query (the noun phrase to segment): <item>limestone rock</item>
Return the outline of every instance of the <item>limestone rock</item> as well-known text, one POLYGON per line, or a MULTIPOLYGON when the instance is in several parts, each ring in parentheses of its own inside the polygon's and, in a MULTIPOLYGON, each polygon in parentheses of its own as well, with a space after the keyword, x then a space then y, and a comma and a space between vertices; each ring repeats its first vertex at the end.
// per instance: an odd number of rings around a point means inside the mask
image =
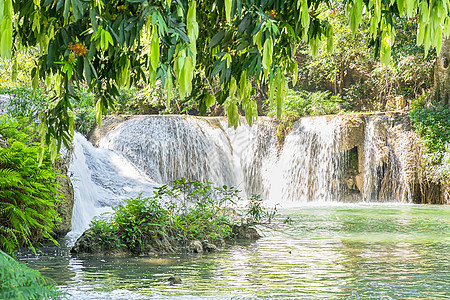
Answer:
POLYGON ((180 277, 176 275, 173 275, 168 279, 169 285, 182 284, 182 281, 180 277))
POLYGON ((365 135, 364 134, 364 122, 361 115, 342 115, 339 120, 341 129, 339 140, 338 151, 340 152, 347 151, 355 147, 357 147, 363 144, 365 135))
POLYGON ((364 175, 365 174, 361 173, 355 176, 355 182, 357 187, 360 192, 363 192, 364 186, 364 175))
POLYGON ((240 240, 255 240, 260 238, 261 237, 259 233, 258 233, 256 229, 246 224, 241 224, 243 225, 233 225, 232 229, 232 233, 233 233, 235 239, 240 240))
POLYGON ((120 124, 130 118, 126 116, 122 116, 110 115, 105 117, 102 121, 101 127, 99 129, 97 125, 93 128, 92 129, 89 134, 88 139, 94 146, 98 146, 99 143, 102 138, 109 132, 113 130, 120 124))
POLYGON ((202 244, 203 248, 204 251, 209 253, 216 252, 218 251, 218 247, 215 245, 211 243, 207 242, 203 242, 202 244))
POLYGON ((186 249, 188 253, 203 253, 203 246, 201 242, 202 241, 196 240, 191 240, 186 248, 186 249))
POLYGON ((0 148, 5 148, 6 146, 6 142, 3 136, 1 134, 0 137, 0 148))

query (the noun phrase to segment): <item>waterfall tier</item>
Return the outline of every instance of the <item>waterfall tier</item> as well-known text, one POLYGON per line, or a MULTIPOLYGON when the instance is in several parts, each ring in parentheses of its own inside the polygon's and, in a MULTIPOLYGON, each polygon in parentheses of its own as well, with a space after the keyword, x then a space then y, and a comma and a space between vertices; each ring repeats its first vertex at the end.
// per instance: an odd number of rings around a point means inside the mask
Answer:
POLYGON ((277 131, 278 121, 261 117, 253 127, 242 124, 236 129, 228 128, 224 118, 201 118, 186 116, 139 116, 121 120, 101 134, 97 133, 98 149, 76 134, 74 158, 70 168, 75 180, 76 200, 73 222, 74 230, 82 230, 87 226, 87 222, 104 207, 116 205, 123 198, 136 196, 140 194, 151 195, 151 188, 183 177, 221 185, 236 186, 248 195, 255 193, 260 194, 271 203, 279 203, 283 206, 296 205, 310 201, 397 201, 410 202, 414 196, 414 182, 417 171, 414 162, 418 156, 413 133, 406 118, 397 116, 376 115, 372 116, 330 116, 303 118, 296 122, 288 134, 281 140, 277 131))

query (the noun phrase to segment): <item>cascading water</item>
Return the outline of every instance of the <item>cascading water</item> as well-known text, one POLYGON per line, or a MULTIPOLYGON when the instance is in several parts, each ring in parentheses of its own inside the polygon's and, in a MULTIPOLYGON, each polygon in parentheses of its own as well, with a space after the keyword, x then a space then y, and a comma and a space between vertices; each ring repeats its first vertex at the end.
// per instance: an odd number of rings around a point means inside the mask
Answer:
POLYGON ((338 143, 340 132, 340 128, 333 120, 329 121, 326 117, 315 117, 302 119, 296 122, 291 132, 286 138, 279 160, 276 167, 278 180, 272 185, 271 198, 279 198, 282 202, 293 201, 297 202, 316 201, 335 201, 339 199, 339 178, 341 169, 343 162, 343 157, 338 154, 338 143))
POLYGON ((227 123, 226 118, 222 120, 221 124, 225 129, 226 133, 229 138, 233 152, 233 156, 242 171, 244 183, 242 187, 245 191, 247 195, 255 194, 259 194, 264 198, 268 198, 270 193, 271 181, 274 177, 272 175, 278 160, 278 152, 279 148, 276 136, 276 124, 271 120, 260 118, 257 123, 250 127, 244 123, 239 126, 235 129, 231 127, 227 129, 227 123))
POLYGON ((353 193, 353 200, 358 199, 366 201, 392 200, 399 196, 409 194, 403 170, 405 159, 395 154, 402 152, 401 143, 394 150, 384 151, 390 141, 389 134, 379 132, 393 125, 388 123, 386 118, 366 117, 364 138, 356 147, 364 147, 362 153, 363 164, 358 157, 356 165, 363 166, 363 170, 355 170, 361 173, 363 184, 347 179, 359 176, 348 172, 349 166, 348 150, 343 149, 340 145, 342 125, 339 117, 320 117, 304 118, 296 122, 282 145, 277 138, 276 121, 261 117, 252 128, 244 124, 235 129, 227 127, 225 118, 200 118, 185 116, 138 116, 123 122, 104 136, 99 143, 99 148, 94 147, 79 135, 76 135, 74 157, 70 170, 74 175, 74 183, 76 194, 73 222, 74 231, 79 232, 84 230, 93 216, 101 210, 117 204, 122 198, 138 196, 140 192, 150 196, 154 185, 167 184, 182 177, 221 185, 236 186, 248 195, 253 193, 261 194, 269 205, 280 203, 284 206, 296 205, 300 202, 317 201, 327 202, 344 200, 343 193, 353 193))
POLYGON ((235 130, 231 128, 226 131, 230 139, 233 149, 243 171, 247 194, 257 193, 274 203, 281 203, 315 201, 330 201, 337 200, 339 196, 339 187, 338 182, 344 158, 342 155, 338 155, 338 143, 340 132, 340 128, 333 120, 329 120, 325 117, 304 118, 295 123, 292 130, 287 136, 283 145, 278 144, 276 134, 276 125, 273 121, 262 119, 252 126, 242 125, 235 130))
POLYGON ((96 148, 82 136, 76 132, 74 139, 74 144, 73 157, 69 167, 69 171, 74 188, 75 196, 75 200, 72 221, 72 230, 71 234, 76 237, 89 227, 88 226, 93 217, 109 210, 123 199, 131 197, 150 195, 153 189, 157 184, 153 181, 143 172, 139 170, 127 160, 119 154, 111 150, 102 149, 96 148))
POLYGON ((405 130, 398 130, 402 125, 397 125, 386 116, 373 115, 375 116, 365 116, 364 160, 364 168, 363 172, 364 184, 362 191, 362 199, 365 201, 391 201, 394 199, 401 202, 412 202, 411 184, 414 180, 414 169, 416 165, 415 151, 411 149, 415 143, 410 139, 414 138, 405 130))
POLYGON ((375 134, 375 122, 374 118, 366 117, 365 120, 366 124, 365 128, 364 149, 364 168, 363 173, 364 183, 362 193, 362 197, 363 201, 368 202, 376 198, 379 187, 378 186, 379 180, 378 175, 377 168, 380 164, 380 160, 376 153, 377 141, 375 134))
POLYGON ((199 119, 191 117, 175 116, 152 116, 148 117, 139 117, 120 124, 117 128, 107 134, 100 142, 100 148, 112 149, 120 152, 158 183, 165 184, 182 177, 202 181, 209 181, 219 185, 237 186, 240 182, 239 173, 236 168, 228 138, 224 133, 219 123, 213 120, 199 119))

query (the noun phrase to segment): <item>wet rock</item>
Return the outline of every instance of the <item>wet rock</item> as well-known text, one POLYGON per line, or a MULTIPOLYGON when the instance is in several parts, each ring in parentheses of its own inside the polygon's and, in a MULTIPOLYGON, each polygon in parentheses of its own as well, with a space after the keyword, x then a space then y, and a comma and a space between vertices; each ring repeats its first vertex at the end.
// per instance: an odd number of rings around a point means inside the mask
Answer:
POLYGON ((341 120, 339 120, 341 129, 338 146, 338 152, 347 151, 355 147, 359 146, 363 144, 365 135, 364 130, 364 123, 363 119, 361 115, 340 115, 341 120))
POLYGON ((202 244, 203 248, 204 251, 209 253, 216 252, 218 251, 218 247, 215 245, 211 243, 207 242, 203 242, 202 244))
POLYGON ((355 180, 357 188, 360 192, 363 192, 364 186, 364 175, 365 174, 361 173, 355 176, 355 180))
POLYGON ((109 132, 113 130, 119 125, 123 122, 130 118, 126 116, 122 116, 110 115, 108 116, 107 116, 102 120, 102 124, 100 128, 96 125, 92 129, 89 134, 88 138, 91 143, 95 146, 98 146, 100 140, 109 132))
POLYGON ((240 240, 255 240, 260 238, 261 236, 260 235, 255 228, 250 226, 247 224, 242 224, 240 225, 233 225, 232 230, 233 235, 235 239, 240 240))
POLYGON ((175 275, 173 275, 168 279, 169 285, 182 284, 182 281, 180 277, 175 275))
POLYGON ((3 148, 7 147, 6 146, 6 142, 3 136, 0 134, 0 149, 3 148))
POLYGON ((186 251, 189 253, 203 253, 203 247, 202 243, 198 240, 194 240, 189 242, 187 248, 186 246, 186 251))

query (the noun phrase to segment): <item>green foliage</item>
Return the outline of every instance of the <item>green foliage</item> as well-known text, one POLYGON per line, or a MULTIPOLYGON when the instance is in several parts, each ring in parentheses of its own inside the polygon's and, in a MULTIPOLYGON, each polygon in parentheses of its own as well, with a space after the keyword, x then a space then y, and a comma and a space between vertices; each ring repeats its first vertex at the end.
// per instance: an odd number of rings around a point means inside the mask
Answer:
POLYGON ((427 164, 425 171, 427 179, 437 183, 450 180, 450 108, 439 104, 429 107, 425 106, 426 101, 425 97, 422 97, 413 102, 417 105, 409 112, 412 123, 423 142, 426 148, 427 164))
POLYGON ((414 126, 424 142, 426 148, 429 153, 433 153, 442 154, 448 151, 450 140, 450 107, 437 105, 429 108, 421 107, 417 107, 410 111, 410 116, 414 126))
POLYGON ((45 155, 41 165, 37 160, 40 147, 36 141, 38 137, 35 129, 25 120, 16 120, 4 115, 0 118, 0 137, 3 143, 0 147, 0 249, 12 254, 17 247, 25 244, 33 248, 33 243, 42 238, 49 239, 57 243, 52 237, 54 225, 57 220, 56 203, 60 197, 55 188, 55 180, 56 174, 53 170, 49 155, 45 155))
POLYGON ((397 108, 396 98, 403 98, 405 103, 419 96, 432 87, 433 82, 432 73, 436 54, 433 50, 428 56, 424 56, 424 48, 416 45, 417 20, 404 20, 396 18, 392 19, 397 30, 396 41, 392 49, 392 64, 388 65, 380 64, 374 56, 376 47, 368 48, 367 45, 373 44, 368 23, 369 23, 369 16, 363 17, 361 21, 363 25, 354 34, 347 24, 345 15, 340 8, 333 8, 329 13, 329 18, 334 30, 335 45, 333 53, 327 53, 323 51, 314 59, 305 48, 301 48, 297 59, 300 63, 299 78, 297 88, 312 91, 330 91, 334 94, 340 94, 342 101, 342 105, 345 109, 362 110, 384 110, 388 108, 397 108))
POLYGON ((22 263, 16 261, 4 252, 0 250, 0 299, 15 299, 19 300, 21 299, 25 300, 32 299, 59 299, 64 295, 55 287, 55 283, 51 280, 40 275, 38 271, 29 268, 22 263))
POLYGON ((275 206, 272 210, 268 210, 262 205, 263 200, 260 195, 253 194, 249 200, 249 202, 247 206, 247 210, 246 214, 248 223, 251 224, 263 223, 264 222, 271 223, 271 222, 275 215, 277 210, 275 206))
POLYGON ((286 119, 282 119, 277 127, 277 133, 276 133, 278 144, 281 145, 284 143, 285 138, 287 135, 291 130, 294 124, 295 120, 292 118, 284 118, 286 119))
MULTIPOLYGON (((150 3, 144 0, 122 1, 31 1, 4 0, 0 12, 1 57, 14 58, 16 53, 24 47, 34 47, 40 50, 30 75, 32 87, 37 87, 40 80, 45 81, 52 104, 41 117, 43 141, 58 151, 63 143, 68 146, 72 133, 73 117, 70 113, 71 98, 75 97, 74 87, 79 86, 78 82, 84 82, 96 95, 96 118, 99 125, 103 114, 112 107, 121 87, 136 85, 141 81, 152 86, 159 80, 170 98, 173 86, 177 87, 181 100, 190 97, 204 111, 212 96, 220 105, 225 104, 231 125, 237 126, 239 120, 236 107, 241 103, 249 124, 257 117, 254 101, 247 97, 254 86, 269 85, 275 96, 279 116, 282 101, 287 89, 286 75, 296 78, 298 66, 294 59, 295 47, 301 41, 310 47, 314 56, 318 54, 322 39, 327 41, 327 49, 332 50, 335 26, 330 22, 326 7, 335 3, 328 0, 250 1, 218 0, 196 1, 158 1, 150 3)), ((344 2, 344 9, 353 35, 361 24, 369 28, 368 35, 376 53, 384 63, 389 63, 398 25, 395 18, 416 17, 418 24, 417 45, 424 45, 425 53, 433 46, 439 53, 443 36, 449 36, 450 21, 448 1, 437 0, 421 1, 404 0, 382 1, 353 0, 344 2)))
POLYGON ((76 93, 76 99, 74 99, 73 109, 74 119, 74 129, 79 132, 86 136, 88 135, 91 130, 95 125, 95 118, 96 114, 95 109, 95 96, 91 93, 85 89, 79 89, 76 93))
POLYGON ((19 85, 15 86, 0 88, 0 94, 7 94, 11 96, 9 102, 4 109, 8 115, 15 117, 24 118, 29 118, 37 120, 39 111, 45 110, 47 106, 47 100, 43 94, 39 91, 35 91, 30 87, 19 85))
MULTIPOLYGON (((197 239, 202 241, 207 240, 212 243, 219 242, 232 236, 232 225, 239 221, 232 218, 229 208, 238 198, 239 191, 234 188, 225 186, 221 187, 213 187, 211 183, 202 183, 182 178, 171 183, 172 187, 164 185, 155 189, 153 197, 147 198, 142 197, 127 199, 125 203, 114 209, 114 213, 110 218, 96 219, 91 223, 92 232, 97 238, 96 243, 114 247, 125 246, 132 250, 138 250, 142 248, 145 241, 153 240, 161 238, 175 238, 180 244, 192 240, 197 239)), ((270 222, 275 212, 268 213, 261 205, 261 199, 254 196, 250 202, 256 204, 250 207, 248 215, 252 223, 257 223, 263 220, 270 222)))
MULTIPOLYGON (((334 96, 329 92, 318 92, 296 91, 290 90, 284 100, 282 118, 295 119, 304 116, 335 114, 343 111, 340 105, 341 101, 339 96, 334 96)), ((272 107, 269 113, 271 115, 276 114, 276 107, 272 107)))

